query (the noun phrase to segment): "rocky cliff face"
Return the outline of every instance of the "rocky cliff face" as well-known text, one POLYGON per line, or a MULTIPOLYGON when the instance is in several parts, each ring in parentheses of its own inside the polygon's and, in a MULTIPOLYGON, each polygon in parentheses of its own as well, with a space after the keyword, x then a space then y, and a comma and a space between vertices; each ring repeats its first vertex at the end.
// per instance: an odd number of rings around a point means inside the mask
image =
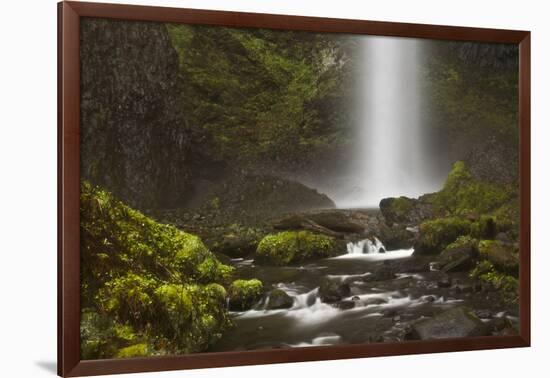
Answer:
POLYGON ((81 173, 83 178, 106 188, 131 205, 140 208, 158 208, 179 206, 190 190, 191 174, 189 129, 178 105, 178 58, 163 24, 149 22, 130 22, 85 18, 81 22, 81 173))

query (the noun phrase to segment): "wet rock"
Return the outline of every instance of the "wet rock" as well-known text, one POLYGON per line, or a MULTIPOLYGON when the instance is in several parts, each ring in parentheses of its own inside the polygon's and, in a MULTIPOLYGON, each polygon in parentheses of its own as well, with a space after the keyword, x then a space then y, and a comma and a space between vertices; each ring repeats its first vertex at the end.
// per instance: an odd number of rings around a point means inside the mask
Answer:
POLYGON ((339 301, 346 297, 349 297, 351 293, 351 289, 348 283, 340 283, 329 279, 325 279, 319 288, 319 296, 322 302, 327 303, 334 303, 339 301))
POLYGON ((269 295, 267 309, 271 310, 278 309, 286 309, 292 307, 294 303, 294 299, 290 296, 284 291, 280 289, 274 289, 269 295))
POLYGON ((519 333, 517 329, 513 327, 507 327, 500 331, 499 331, 497 335, 502 336, 515 336, 519 335, 519 333))
POLYGON ((488 327, 476 316, 470 308, 464 307, 457 307, 438 314, 432 318, 423 320, 418 322, 413 325, 409 337, 413 339, 427 340, 432 339, 485 336, 490 334, 488 327))
POLYGON ((388 300, 386 298, 380 297, 370 297, 372 298, 368 298, 363 302, 365 306, 372 305, 377 305, 384 304, 388 303, 388 300))
POLYGON ((383 222, 380 223, 376 232, 378 237, 386 247, 389 250, 404 249, 412 247, 415 243, 416 235, 415 233, 408 231, 405 225, 398 224, 394 224, 390 226, 383 222))
POLYGON ((437 296, 432 295, 429 295, 422 297, 422 300, 425 302, 430 302, 428 303, 435 302, 437 298, 435 297, 437 296))
POLYGON ((476 316, 477 316, 481 319, 488 319, 492 318, 492 314, 491 311, 487 310, 476 310, 475 312, 476 316))
POLYGON ((437 282, 437 286, 440 288, 446 288, 451 287, 452 284, 451 281, 450 277, 447 275, 442 275, 438 278, 437 282))
POLYGON ((217 239, 210 238, 206 240, 211 246, 212 251, 223 254, 235 258, 245 257, 254 254, 260 241, 264 237, 262 233, 251 228, 239 227, 234 230, 223 230, 226 232, 221 235, 216 235, 217 239))
POLYGON ((373 272, 369 275, 366 275, 363 279, 364 282, 379 281, 391 280, 396 277, 395 266, 390 263, 384 263, 375 268, 373 272))
POLYGON ((340 301, 333 304, 333 306, 341 310, 346 310, 354 308, 356 304, 356 302, 352 300, 342 300, 344 301, 340 301))
POLYGON ((388 224, 398 223, 413 226, 418 224, 427 219, 432 218, 434 214, 431 200, 433 196, 429 195, 424 195, 418 199, 414 199, 402 196, 403 197, 391 198, 385 198, 381 200, 379 206, 382 213, 388 224))
POLYGON ((430 263, 429 258, 422 256, 414 256, 406 259, 404 259, 396 264, 398 264, 396 269, 398 273, 422 273, 430 271, 430 263))
POLYGON ((452 290, 456 293, 463 294, 468 293, 472 293, 474 290, 472 285, 464 284, 457 284, 452 287, 452 290))
POLYGON ((512 327, 512 323, 511 322, 508 318, 504 317, 495 317, 488 323, 487 324, 488 328, 494 333, 500 332, 506 328, 508 328, 512 327))

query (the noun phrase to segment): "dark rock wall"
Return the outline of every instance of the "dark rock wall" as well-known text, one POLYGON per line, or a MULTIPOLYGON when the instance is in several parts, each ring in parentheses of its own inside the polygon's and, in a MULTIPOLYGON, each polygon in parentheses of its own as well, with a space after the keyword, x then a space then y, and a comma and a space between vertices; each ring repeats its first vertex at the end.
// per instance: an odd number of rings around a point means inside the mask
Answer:
POLYGON ((191 180, 190 147, 189 130, 178 104, 178 59, 164 24, 147 22, 131 22, 86 18, 81 20, 81 174, 83 178, 104 187, 132 206, 140 208, 158 208, 179 206, 190 190, 191 180))

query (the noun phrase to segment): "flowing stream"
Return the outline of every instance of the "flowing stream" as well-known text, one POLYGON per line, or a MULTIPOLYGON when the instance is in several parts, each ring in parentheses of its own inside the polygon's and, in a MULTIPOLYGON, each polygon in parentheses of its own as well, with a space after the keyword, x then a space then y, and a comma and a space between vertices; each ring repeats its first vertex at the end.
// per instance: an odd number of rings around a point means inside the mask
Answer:
MULTIPOLYGON (((293 300, 292 308, 268 310, 268 296, 247 312, 231 312, 235 325, 214 347, 214 351, 308 346, 389 341, 403 341, 405 325, 412 320, 422 318, 460 304, 466 304, 475 308, 485 308, 487 298, 468 294, 457 295, 448 289, 438 288, 435 275, 439 272, 413 273, 401 273, 390 279, 371 281, 368 277, 390 262, 397 263, 410 261, 413 249, 387 251, 378 239, 348 244, 347 251, 340 256, 315 262, 304 266, 282 267, 256 266, 252 260, 236 260, 237 273, 244 278, 257 277, 263 281, 265 286, 284 290, 293 300), (318 288, 325 279, 340 284, 349 284, 351 291, 341 302, 353 304, 353 308, 344 309, 335 304, 322 303, 318 288)), ((457 275, 464 283, 469 279, 464 275, 457 275)))

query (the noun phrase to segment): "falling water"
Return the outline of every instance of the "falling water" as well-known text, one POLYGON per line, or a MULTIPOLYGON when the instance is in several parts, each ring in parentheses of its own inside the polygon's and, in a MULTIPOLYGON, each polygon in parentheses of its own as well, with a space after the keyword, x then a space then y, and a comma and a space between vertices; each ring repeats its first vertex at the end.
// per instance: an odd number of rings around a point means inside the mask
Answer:
POLYGON ((359 111, 357 136, 359 141, 356 163, 353 168, 354 176, 354 186, 349 195, 337 204, 342 207, 375 207, 383 197, 404 196, 414 197, 438 189, 439 182, 432 178, 427 139, 424 131, 422 83, 423 56, 424 42, 417 39, 367 36, 361 40, 362 52, 360 81, 357 107, 359 111))

